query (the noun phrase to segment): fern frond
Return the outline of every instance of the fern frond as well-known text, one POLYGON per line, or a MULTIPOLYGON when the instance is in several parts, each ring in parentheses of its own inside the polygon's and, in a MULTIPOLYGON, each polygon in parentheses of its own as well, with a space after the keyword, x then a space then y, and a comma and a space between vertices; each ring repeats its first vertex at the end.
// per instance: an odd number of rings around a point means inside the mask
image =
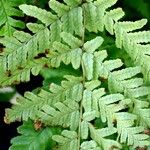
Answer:
MULTIPOLYGON (((4 52, 2 53, 1 54, 0 59, 1 65, 0 63, 1 70, 1 74, 5 76, 6 79, 2 79, 1 83, 5 81, 12 73, 12 77, 14 76, 14 78, 18 81, 29 81, 29 78, 26 76, 29 76, 30 69, 32 69, 34 64, 36 64, 37 61, 34 63, 30 60, 32 60, 40 53, 45 53, 46 49, 50 48, 49 47, 49 30, 46 28, 43 29, 38 32, 38 33, 33 36, 30 35, 21 31, 20 32, 18 31, 14 33, 14 37, 6 37, 1 39, 0 41, 6 48, 4 52), (19 72, 21 71, 17 68, 21 68, 24 69, 24 73, 27 78, 22 79, 23 75, 22 76, 19 72), (7 72, 10 72, 10 75, 6 76, 7 72)), ((39 65, 37 72, 39 72, 38 70, 41 69, 42 64, 39 63, 39 65)), ((8 84, 9 86, 11 83, 11 81, 9 81, 8 84)), ((7 86, 7 82, 5 82, 6 84, 7 86)))
POLYGON ((32 59, 40 53, 45 52, 45 50, 49 48, 49 42, 48 44, 49 35, 49 31, 47 28, 43 28, 43 30, 39 31, 36 35, 32 36, 28 34, 23 33, 23 32, 14 34, 15 37, 16 35, 17 34, 23 34, 25 35, 21 38, 23 39, 18 39, 20 36, 17 35, 17 38, 13 37, 6 37, 2 39, 1 40, 0 42, 6 47, 5 51, 2 53, 1 54, 1 59, 6 59, 5 63, 7 63, 7 65, 5 64, 2 65, 4 66, 8 66, 5 68, 3 67, 5 72, 7 70, 12 70, 12 72, 15 68, 20 66, 21 68, 25 63, 26 65, 27 60, 31 60, 32 59), (25 38, 24 40, 25 36, 27 36, 26 39, 25 38), (20 42, 20 41, 24 41, 25 42, 20 42))
POLYGON ((23 17, 23 13, 17 8, 22 2, 23 4, 23 1, 15 0, 8 0, 10 1, 5 0, 1 0, 0 3, 0 36, 11 36, 16 29, 17 28, 21 28, 22 30, 25 26, 24 22, 21 21, 13 18, 14 17, 23 17))
POLYGON ((100 84, 101 83, 97 80, 92 80, 94 81, 86 82, 85 85, 86 89, 83 92, 83 96, 82 103, 84 110, 84 111, 81 124, 81 138, 83 139, 87 139, 89 134, 88 131, 89 133, 89 128, 88 126, 89 122, 93 120, 98 116, 97 113, 98 109, 92 109, 93 96, 91 90, 92 90, 99 86, 100 84))
MULTIPOLYGON (((89 150, 100 150, 102 149, 107 150, 114 147, 119 148, 121 148, 121 145, 117 142, 113 140, 106 139, 105 137, 110 135, 116 133, 116 129, 115 128, 111 128, 97 129, 97 130, 90 124, 89 123, 90 133, 93 140, 86 142, 86 141, 81 144, 81 149, 85 150, 87 148, 92 148, 89 150), (86 144, 91 144, 89 145, 84 145, 86 144)), ((77 133, 73 131, 68 131, 64 130, 63 132, 62 130, 62 135, 55 135, 51 138, 59 143, 61 147, 60 149, 65 149, 69 150, 74 149, 79 149, 77 138, 77 133)))
POLYGON ((150 68, 148 66, 149 63, 145 63, 148 59, 149 61, 149 57, 146 52, 141 50, 142 46, 144 50, 145 49, 147 48, 149 44, 146 44, 150 41, 149 37, 150 37, 149 31, 138 32, 134 32, 130 33, 130 32, 141 28, 145 25, 147 21, 146 19, 144 19, 134 22, 122 22, 116 23, 115 28, 116 40, 116 44, 118 48, 124 47, 125 50, 131 58, 134 61, 135 65, 141 66, 143 75, 146 82, 149 82, 149 78, 150 78, 149 72, 150 68), (140 36, 142 37, 137 40, 137 36, 140 37, 140 36), (145 45, 142 45, 142 43, 145 43, 145 45))
POLYGON ((102 37, 98 36, 96 38, 86 42, 83 46, 83 48, 86 52, 91 53, 92 53, 96 50, 102 45, 103 41, 104 41, 102 37))
POLYGON ((149 104, 148 100, 143 101, 142 97, 148 96, 150 92, 149 91, 149 86, 144 86, 143 79, 141 78, 137 78, 136 75, 137 75, 141 72, 141 68, 139 67, 131 67, 129 68, 124 69, 117 71, 115 71, 111 73, 108 79, 108 86, 109 90, 111 93, 115 93, 119 92, 120 93, 124 93, 124 96, 131 99, 133 104, 134 104, 133 111, 133 113, 139 116, 138 123, 142 122, 145 127, 149 126, 150 117, 149 116, 149 110, 148 108, 149 104))
POLYGON ((91 80, 93 77, 93 73, 94 63, 93 58, 94 58, 93 54, 89 53, 84 53, 82 57, 82 62, 83 66, 82 64, 84 72, 84 73, 87 79, 87 80, 91 80))
POLYGON ((128 145, 133 145, 134 149, 135 148, 139 146, 140 147, 149 146, 149 136, 143 133, 144 131, 144 127, 140 126, 136 127, 133 127, 134 123, 134 120, 135 116, 134 116, 130 114, 130 115, 126 113, 119 113, 117 117, 117 125, 120 141, 122 143, 126 143, 126 140, 128 145))
MULTIPOLYGON (((55 0, 50 0, 49 4, 50 8, 56 12, 56 14, 54 14, 49 11, 39 8, 35 6, 29 5, 24 4, 20 6, 20 9, 26 14, 30 16, 32 16, 36 18, 42 22, 47 25, 51 25, 50 28, 52 32, 53 33, 55 32, 55 35, 58 36, 59 36, 61 30, 72 34, 74 33, 80 36, 83 34, 83 23, 82 8, 76 6, 80 4, 81 2, 80 0, 74 1, 75 0, 69 1, 63 1, 67 3, 67 5, 61 3, 55 0), (70 8, 71 6, 71 10, 70 8)), ((54 40, 58 41, 57 37, 56 39, 52 38, 52 42, 56 41, 54 40)))
POLYGON ((85 25, 87 29, 91 32, 91 31, 96 32, 97 32, 97 25, 96 18, 97 20, 96 8, 94 4, 92 3, 87 3, 84 5, 85 11, 85 25))
MULTIPOLYGON (((120 59, 106 61, 103 63, 102 64, 103 60, 107 57, 107 53, 106 51, 102 51, 94 52, 92 55, 92 51, 96 49, 93 47, 94 49, 87 53, 88 52, 83 53, 82 60, 82 65, 84 73, 87 79, 90 80, 93 78, 96 79, 100 76, 106 78, 108 77, 109 73, 110 72, 115 69, 120 67, 121 65, 122 67, 122 63, 120 59)), ((101 40, 98 41, 101 43, 101 40)))
POLYGON ((62 22, 62 30, 69 33, 73 34, 75 32, 76 35, 82 36, 83 32, 83 27, 84 29, 83 24, 83 11, 81 7, 76 7, 78 8, 75 8, 70 11, 68 11, 70 12, 62 16, 61 20, 62 22))
POLYGON ((15 105, 11 108, 13 109, 6 109, 6 121, 9 122, 15 122, 13 121, 17 120, 21 121, 22 120, 27 121, 29 118, 34 120, 35 119, 36 121, 37 117, 37 111, 45 104, 46 104, 50 103, 46 97, 39 97, 39 96, 34 94, 30 92, 26 92, 24 96, 25 97, 18 97, 18 101, 17 99, 18 104, 15 105))
POLYGON ((82 36, 83 34, 83 11, 81 7, 77 7, 81 2, 80 0, 74 1, 75 0, 69 1, 64 1, 66 4, 61 3, 55 0, 50 0, 49 5, 51 9, 55 11, 55 12, 59 18, 52 24, 51 24, 50 28, 52 37, 51 38, 51 43, 55 42, 53 41, 59 41, 60 43, 60 35, 61 31, 62 31, 73 34, 75 33, 77 35, 82 36), (52 36, 56 35, 55 36, 55 37, 52 36))
POLYGON ((55 84, 51 84, 50 89, 51 92, 43 90, 40 91, 39 94, 35 94, 30 92, 26 92, 24 96, 25 97, 19 97, 18 100, 18 104, 13 106, 12 109, 7 109, 6 112, 6 119, 8 122, 12 122, 16 120, 22 120, 27 121, 28 118, 33 119, 37 119, 37 111, 41 110, 43 105, 49 105, 53 107, 55 103, 67 101, 72 100, 75 102, 77 102, 81 101, 82 96, 83 86, 80 82, 82 81, 82 78, 74 77, 70 76, 66 76, 66 79, 67 77, 68 81, 62 81, 62 86, 57 85, 55 84))
MULTIPOLYGON (((79 125, 79 109, 78 102, 81 100, 76 100, 76 95, 78 94, 78 90, 74 90, 77 92, 72 98, 72 94, 67 92, 66 93, 63 98, 64 100, 61 102, 51 103, 55 99, 49 97, 56 97, 48 92, 43 92, 37 96, 30 93, 26 93, 29 100, 29 106, 25 106, 26 100, 24 100, 24 107, 28 107, 28 111, 26 108, 21 114, 22 109, 18 104, 14 109, 7 111, 6 119, 12 121, 19 116, 18 120, 19 119, 26 119, 28 118, 41 120, 43 123, 55 126, 61 125, 65 128, 69 126, 71 130, 76 130, 79 125), (38 103, 38 105, 33 105, 33 102, 38 103), (19 112, 19 106, 21 110, 19 112), (43 101, 42 98, 40 98, 43 97, 43 101), (39 99, 39 101, 36 100, 39 99)), ((125 109, 130 100, 125 99, 123 95, 117 94, 105 95, 104 89, 93 89, 98 87, 101 83, 93 84, 97 81, 92 81, 85 84, 88 89, 80 91, 81 99, 83 94, 83 98, 82 103, 84 110, 83 116, 83 120, 80 125, 81 131, 81 139, 87 139, 88 135, 89 127, 89 123, 97 117, 101 117, 102 121, 105 122, 107 121, 108 126, 112 128, 115 120, 117 121, 117 130, 120 134, 122 136, 123 133, 120 133, 120 126, 122 127, 122 122, 130 123, 130 121, 134 122, 137 117, 128 113, 120 112, 118 111, 125 109)), ((78 84, 81 79, 70 76, 68 78, 69 82, 67 81, 63 81, 62 84, 63 87, 67 87, 77 82, 78 84)), ((62 90, 61 86, 52 85, 50 91, 57 95, 62 90)), ((148 141, 148 137, 143 134, 138 133, 140 137, 144 137, 142 143, 147 145, 148 141)), ((111 140, 106 141, 103 143, 102 141, 98 141, 94 139, 96 142, 101 143, 105 147, 110 146, 111 140)), ((126 137, 129 141, 128 146, 133 139, 126 137)), ((137 146, 135 140, 131 145, 137 146)), ((136 128, 132 124, 131 128, 136 128)), ((124 143, 126 141, 120 140, 124 143)), ((113 144, 117 144, 114 141, 113 144)), ((58 100, 59 97, 55 98, 58 100)), ((141 142, 139 145, 142 146, 141 142)), ((91 136, 96 136, 95 134, 91 136)), ((73 91, 69 89, 71 92, 73 91)))
MULTIPOLYGON (((25 68, 29 60, 33 59, 35 57, 40 53, 45 53, 45 50, 50 51, 49 48, 51 45, 53 50, 53 43, 57 41, 61 43, 61 38, 62 36, 65 42, 67 40, 68 44, 69 44, 73 47, 74 38, 71 37, 71 34, 67 33, 65 34, 65 32, 61 33, 63 31, 69 32, 81 36, 83 33, 83 19, 82 10, 80 7, 76 7, 71 9, 69 8, 71 7, 76 3, 80 4, 80 1, 75 1, 77 2, 72 1, 71 3, 67 2, 70 6, 65 6, 70 9, 61 16, 58 16, 50 12, 43 9, 43 10, 34 6, 24 4, 20 6, 20 9, 25 13, 38 19, 47 26, 49 25, 50 30, 41 24, 32 23, 28 23, 27 25, 28 29, 34 33, 34 35, 32 36, 28 34, 24 33, 24 36, 21 37, 19 34, 23 34, 23 32, 19 33, 18 31, 14 35, 14 37, 9 37, 11 38, 6 37, 2 39, 1 38, 0 44, 1 43, 6 47, 0 59, 2 66, 3 74, 5 74, 9 71, 13 72, 18 70, 18 66, 20 68, 25 68), (65 35, 68 34, 67 39, 68 37, 68 40, 66 39, 65 35), (70 24, 70 29, 68 28, 68 24, 70 24), (72 42, 70 41, 69 38, 71 38, 72 42), (26 37, 27 40, 23 39, 26 37), (69 41, 72 43, 68 42, 69 41)), ((81 50, 78 49, 69 53, 72 63, 75 69, 79 68, 81 54, 81 50), (80 59, 75 59, 74 55, 75 55, 80 59)), ((58 59, 58 64, 55 64, 56 60, 54 55, 52 66, 59 66, 59 61, 58 59)), ((49 3, 53 3, 52 8, 53 10, 55 6, 56 2, 58 6, 58 2, 54 1, 53 1, 49 3)), ((66 58, 65 54, 63 57, 63 61, 65 62, 66 58)), ((24 81, 22 80, 20 79, 20 81, 24 81)), ((68 62, 65 63, 68 64, 68 62)))
POLYGON ((107 128, 99 129, 95 129, 93 125, 89 124, 90 131, 91 137, 94 141, 96 141, 101 148, 102 149, 106 150, 111 149, 115 147, 116 148, 121 149, 122 146, 118 142, 114 140, 106 139, 105 137, 109 136, 117 132, 116 128, 107 128))
POLYGON ((52 136, 52 139, 57 142, 58 142, 60 146, 59 149, 62 150, 77 150, 79 146, 78 147, 78 142, 77 137, 78 139, 77 133, 74 131, 63 130, 61 134, 62 135, 56 135, 52 136))
POLYGON ((140 124, 142 126, 146 127, 150 127, 150 114, 149 116, 150 112, 149 105, 150 105, 148 101, 143 100, 139 100, 135 99, 134 102, 134 104, 133 113, 137 115, 138 117, 137 121, 138 119, 138 124, 140 124))
MULTIPOLYGON (((124 69, 117 71, 110 71, 112 70, 118 67, 120 67, 122 65, 121 61, 119 64, 116 59, 116 63, 115 62, 115 60, 112 61, 108 60, 110 61, 106 61, 103 63, 97 63, 97 66, 99 66, 99 71, 98 70, 96 71, 100 73, 99 74, 98 76, 106 78, 108 78, 108 87, 110 92, 113 93, 119 93, 117 92, 123 93, 126 98, 137 99, 137 100, 142 98, 140 97, 148 96, 149 94, 149 88, 148 86, 144 86, 143 79, 141 78, 137 78, 136 75, 137 75, 141 72, 141 68, 139 67, 133 67, 124 69), (108 64, 109 67, 107 67, 107 65, 104 64, 108 64), (110 63, 108 62, 113 62, 115 63, 110 63), (111 67, 112 64, 112 69, 111 67), (117 63, 118 65, 117 67, 117 63)), ((105 51, 100 51, 102 52, 98 52, 101 54, 98 60, 102 62, 105 57, 106 59, 106 55, 105 51), (102 57, 103 59, 100 58, 102 57)), ((149 112, 149 109, 146 108, 145 112, 149 112)), ((133 103, 136 103, 136 100, 134 100, 133 103)))
POLYGON ((117 92, 124 93, 126 97, 133 98, 137 98, 148 95, 149 93, 149 86, 144 86, 143 80, 144 79, 135 77, 137 75, 141 72, 141 68, 139 67, 133 67, 129 68, 123 69, 119 71, 115 71, 111 73, 108 79, 109 85, 108 83, 110 92, 115 93, 117 92))
POLYGON ((76 130, 78 126, 79 114, 79 107, 77 103, 73 101, 68 103, 69 102, 63 103, 59 102, 55 104, 54 103, 54 107, 48 106, 50 105, 45 105, 43 106, 41 111, 37 114, 38 118, 44 123, 49 125, 58 126, 59 126, 59 125, 64 127, 65 128, 70 127, 71 130, 76 130))
POLYGON ((81 150, 88 150, 86 149, 91 150, 102 150, 95 141, 91 140, 90 141, 86 141, 81 144, 81 150))
POLYGON ((3 86, 13 85, 18 84, 21 82, 25 82, 30 81, 30 76, 31 72, 34 76, 37 76, 43 67, 48 64, 48 60, 43 58, 39 59, 33 59, 32 61, 28 61, 28 63, 25 68, 19 68, 16 70, 12 72, 13 71, 9 71, 3 72, 1 69, 0 74, 0 75, 2 78, 0 82, 0 85, 3 86))
POLYGON ((83 79, 81 78, 83 77, 79 77, 69 76, 70 75, 64 77, 69 81, 63 81, 61 82, 61 86, 59 86, 55 84, 51 84, 50 86, 50 90, 54 95, 53 101, 56 102, 60 101, 59 100, 63 101, 72 99, 72 100, 77 102, 81 101, 82 97, 83 87, 82 83, 81 83, 83 79))
MULTIPOLYGON (((136 32, 146 24, 147 20, 145 19, 133 22, 123 22, 119 21, 124 15, 122 8, 111 9, 110 7, 116 4, 117 0, 88 0, 84 1, 78 0, 65 0, 61 3, 56 0, 50 0, 49 5, 50 11, 33 6, 24 4, 19 7, 26 14, 37 19, 42 23, 27 23, 27 27, 32 33, 28 33, 21 31, 14 32, 13 36, 0 39, 0 43, 7 47, 0 54, 0 75, 3 79, 0 80, 2 86, 11 84, 15 82, 29 81, 31 72, 34 75, 38 75, 41 69, 45 66, 52 69, 58 68, 63 66, 72 68, 74 75, 79 71, 80 77, 71 76, 64 73, 55 77, 61 76, 65 75, 61 82, 49 81, 45 84, 50 84, 48 89, 44 86, 38 93, 34 92, 26 92, 24 97, 19 97, 16 105, 6 110, 6 114, 5 119, 6 123, 12 122, 16 120, 23 121, 32 120, 41 122, 46 126, 61 127, 62 131, 61 134, 55 132, 55 136, 52 132, 50 138, 48 133, 44 134, 48 138, 52 139, 57 142, 56 146, 51 149, 70 150, 99 150, 124 149, 123 144, 133 149, 149 146, 149 137, 145 131, 149 130, 150 115, 149 102, 150 88, 148 84, 150 79, 149 57, 150 53, 149 49, 150 31, 144 31, 136 32), (124 53, 131 57, 130 67, 126 68, 119 56, 124 53), (110 43, 113 44, 114 50, 115 55, 119 52, 115 50, 116 47, 122 49, 123 53, 119 53, 116 57, 110 55, 113 53, 102 48, 107 48, 110 43), (105 30, 117 39, 113 40, 109 43, 105 41, 106 36, 103 32, 105 30)), ((23 136, 16 138, 13 142, 14 150, 17 149, 19 144, 17 142, 26 137, 25 132, 20 132, 23 136)), ((28 143, 30 139, 25 140, 21 143, 28 143)), ((47 129, 45 127, 41 132, 47 129)), ((38 142, 43 146, 45 144, 38 142)))
POLYGON ((49 6, 52 10, 56 12, 56 14, 60 17, 64 15, 64 14, 68 12, 66 11, 69 11, 69 6, 66 5, 59 2, 55 0, 50 0, 49 2, 49 6))
POLYGON ((114 33, 113 27, 114 29, 115 22, 116 22, 124 16, 124 13, 121 8, 119 8, 112 10, 108 11, 106 10, 117 2, 117 0, 104 0, 100 1, 98 0, 93 3, 88 3, 84 4, 85 12, 85 26, 89 32, 94 32, 103 31, 105 25, 105 27, 111 35, 112 34, 114 33))
MULTIPOLYGON (((138 45, 141 45, 138 43, 144 43, 142 42, 148 43, 149 41, 149 33, 148 31, 133 33, 129 33, 129 32, 142 28, 147 22, 147 20, 145 19, 133 22, 118 22, 118 21, 124 14, 122 10, 120 9, 112 10, 109 12, 105 12, 105 10, 107 7, 105 7, 105 3, 103 4, 103 0, 102 2, 97 1, 96 0, 95 5, 93 3, 85 4, 87 8, 84 9, 93 12, 88 14, 92 15, 91 20, 86 11, 87 17, 86 21, 88 19, 90 24, 91 22, 91 25, 88 25, 88 24, 88 20, 86 23, 86 25, 91 26, 86 28, 90 31, 97 32, 98 30, 103 31, 105 25, 106 30, 112 34, 114 34, 115 32, 116 38, 116 46, 120 48, 124 47, 124 48, 135 63, 135 65, 142 66, 143 69, 142 72, 147 83, 148 82, 149 82, 150 75, 149 74, 149 67, 146 66, 148 65, 143 63, 147 61, 149 57, 144 54, 141 50, 138 45), (100 21, 99 23, 96 22, 96 18, 97 14, 96 7, 100 8, 98 17, 100 21), (139 38, 137 37, 141 37, 141 39, 137 39, 139 38), (116 14, 115 12, 120 11, 116 14), (144 72, 146 72, 146 76, 145 74, 144 72), (103 7, 102 8, 102 3, 103 5, 103 7), (114 12, 114 16, 113 14, 114 12), (93 18, 93 22, 92 20, 93 18), (95 24, 95 28, 94 26, 95 24), (99 30, 98 28, 99 26, 99 30)), ((108 8, 111 3, 109 0, 106 4, 110 4, 108 6, 108 8)), ((113 1, 112 2, 113 5, 113 2, 115 3, 115 1, 113 1)), ((147 45, 143 46, 144 47, 147 45)))
POLYGON ((122 110, 126 108, 126 104, 127 104, 131 101, 126 99, 125 99, 123 95, 119 94, 113 94, 107 95, 105 96, 106 92, 105 94, 104 89, 101 88, 101 89, 94 90, 91 94, 91 99, 86 99, 86 103, 84 102, 83 101, 83 106, 86 112, 86 109, 91 111, 95 110, 96 112, 96 117, 101 117, 103 123, 107 121, 108 126, 113 126, 113 123, 116 118, 115 115, 117 112, 122 110))
MULTIPOLYGON (((119 112, 127 108, 127 105, 131 103, 131 100, 129 99, 125 99, 123 95, 119 94, 115 94, 105 95, 104 89, 94 89, 93 92, 85 90, 83 96, 83 107, 85 112, 83 113, 83 117, 84 119, 84 114, 88 114, 88 118, 86 121, 86 119, 80 124, 83 126, 81 129, 83 135, 80 137, 83 137, 83 139, 86 139, 88 135, 88 122, 96 118, 94 117, 101 117, 102 122, 107 122, 108 126, 110 128, 114 126, 114 123, 116 120, 117 124, 117 130, 121 137, 123 136, 127 136, 126 137, 125 139, 129 139, 128 140, 127 144, 136 147, 138 146, 143 147, 144 145, 148 145, 149 141, 149 136, 141 133, 142 132, 144 132, 144 127, 134 127, 134 121, 138 119, 137 116, 126 112, 119 112), (128 131, 128 127, 126 130, 122 124, 129 124, 130 130, 135 129, 142 128, 141 131, 138 130, 133 133, 130 133, 130 131, 128 131), (132 135, 126 135, 127 133, 132 135), (121 134, 121 132, 120 130, 123 130, 121 134), (141 139, 139 138, 140 136, 141 138, 141 139), (139 141, 139 145, 138 144, 139 141)), ((125 140, 119 139, 121 143, 125 143, 127 141, 125 140)), ((149 118, 149 116, 147 119, 148 122, 149 118)), ((149 103, 145 104, 148 105, 148 104, 149 103)), ((140 103, 143 104, 145 103, 140 103)))
POLYGON ((114 26, 116 22, 124 16, 124 13, 122 9, 120 8, 116 8, 118 9, 109 10, 111 11, 105 13, 107 14, 104 16, 104 24, 106 29, 109 33, 113 35, 114 33, 114 26))
POLYGON ((108 84, 110 92, 114 93, 117 92, 125 93, 126 96, 131 97, 137 98, 141 96, 144 96, 149 94, 149 87, 144 86, 143 79, 141 78, 137 78, 136 75, 137 75, 141 72, 141 68, 139 67, 132 67, 124 69, 117 71, 111 72, 108 78, 108 84))
POLYGON ((30 16, 34 17, 38 19, 43 23, 47 25, 48 25, 54 22, 57 18, 57 16, 52 14, 51 12, 47 12, 46 10, 39 8, 35 6, 23 4, 24 5, 20 5, 19 7, 23 12, 29 16, 30 16))
POLYGON ((27 23, 26 25, 29 30, 33 33, 37 33, 42 30, 44 29, 44 28, 43 24, 33 23, 27 23))
POLYGON ((132 78, 134 77, 138 74, 141 73, 141 68, 139 67, 131 67, 129 68, 124 69, 117 71, 115 71, 111 73, 108 79, 109 85, 108 83, 109 87, 109 90, 112 92, 119 92, 121 93, 129 89, 132 89, 137 88, 143 85, 143 79, 141 78, 132 78))
MULTIPOLYGON (((85 69, 87 69, 86 74, 89 72, 89 73, 89 74, 94 71, 90 71, 93 67, 91 67, 91 69, 89 69, 86 68, 88 65, 84 63, 90 63, 90 61, 88 60, 87 62, 87 59, 93 59, 91 58, 94 56, 90 53, 92 53, 102 44, 103 40, 101 37, 98 37, 90 41, 88 41, 83 45, 83 49, 88 52, 86 53, 82 54, 82 49, 80 48, 78 48, 82 46, 82 41, 79 39, 70 34, 70 33, 63 32, 62 31, 61 36, 63 40, 67 45, 63 44, 59 42, 54 42, 53 44, 53 48, 55 51, 54 56, 49 56, 51 63, 52 66, 55 67, 59 67, 61 62, 65 62, 63 63, 67 65, 70 63, 71 63, 74 69, 78 69, 80 67, 81 63, 85 66, 85 69)), ((91 76, 90 79, 92 79, 91 76)), ((92 61, 94 60, 90 60, 92 61)))
POLYGON ((130 21, 124 22, 117 22, 115 25, 114 30, 115 28, 116 42, 116 46, 120 48, 122 47, 123 41, 124 36, 123 38, 123 36, 127 34, 124 34, 135 30, 140 29, 147 23, 147 20, 145 19, 143 19, 138 21, 132 22, 128 22, 130 21))
POLYGON ((68 44, 71 48, 77 48, 81 46, 82 45, 82 41, 79 39, 75 37, 71 34, 66 32, 62 32, 61 35, 62 38, 64 42, 68 44))

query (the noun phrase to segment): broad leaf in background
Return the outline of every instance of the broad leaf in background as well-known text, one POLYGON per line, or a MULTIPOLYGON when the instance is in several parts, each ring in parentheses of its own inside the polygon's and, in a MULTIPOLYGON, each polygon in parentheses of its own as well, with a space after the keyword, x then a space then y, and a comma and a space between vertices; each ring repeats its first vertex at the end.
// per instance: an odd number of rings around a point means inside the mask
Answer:
POLYGON ((11 140, 11 143, 14 145, 10 147, 10 150, 49 150, 53 145, 54 147, 55 143, 51 138, 54 132, 55 133, 59 133, 60 131, 59 129, 55 128, 44 127, 43 129, 42 125, 38 121, 34 123, 31 121, 27 121, 29 122, 24 122, 24 124, 18 128, 18 133, 22 134, 21 135, 16 137, 11 140))

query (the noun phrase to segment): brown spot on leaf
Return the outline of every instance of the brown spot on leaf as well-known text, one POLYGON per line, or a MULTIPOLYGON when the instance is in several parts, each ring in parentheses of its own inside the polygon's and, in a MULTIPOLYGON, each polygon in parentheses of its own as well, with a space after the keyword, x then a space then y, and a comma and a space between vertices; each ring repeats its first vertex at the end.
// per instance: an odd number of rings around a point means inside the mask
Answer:
POLYGON ((45 52, 45 54, 49 54, 49 49, 46 49, 45 52))
POLYGON ((37 120, 34 122, 34 127, 36 131, 41 129, 43 125, 41 121, 37 120))
POLYGON ((12 75, 10 70, 7 70, 6 73, 7 77, 10 77, 12 75))
POLYGON ((143 146, 145 147, 137 147, 136 150, 147 150, 147 146, 143 146))
POLYGON ((12 84, 15 85, 19 84, 20 82, 16 80, 14 80, 12 84))
POLYGON ((115 125, 117 124, 117 120, 115 119, 114 118, 112 123, 115 125))
POLYGON ((106 78, 102 77, 100 77, 100 79, 102 82, 106 82, 108 80, 106 78))
POLYGON ((20 66, 19 67, 18 65, 18 69, 21 70, 24 68, 20 66))
POLYGON ((44 66, 45 68, 49 68, 48 64, 45 64, 44 66))
POLYGON ((149 135, 150 135, 150 129, 145 129, 143 133, 149 135))
POLYGON ((39 53, 38 55, 33 58, 35 59, 39 59, 43 57, 46 57, 46 54, 44 53, 39 53))
POLYGON ((114 145, 110 147, 109 150, 114 150, 118 148, 118 147, 114 145))
POLYGON ((5 50, 3 48, 0 48, 0 53, 1 53, 5 50))

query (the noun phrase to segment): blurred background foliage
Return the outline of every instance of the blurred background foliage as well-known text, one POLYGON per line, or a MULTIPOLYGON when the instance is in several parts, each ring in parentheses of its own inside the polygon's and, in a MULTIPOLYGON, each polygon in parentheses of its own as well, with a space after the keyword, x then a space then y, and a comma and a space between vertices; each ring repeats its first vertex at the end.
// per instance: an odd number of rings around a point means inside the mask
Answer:
POLYGON ((144 17, 145 18, 150 19, 150 1, 148 0, 122 0, 122 5, 125 7, 123 7, 126 13, 126 17, 133 19, 144 17))

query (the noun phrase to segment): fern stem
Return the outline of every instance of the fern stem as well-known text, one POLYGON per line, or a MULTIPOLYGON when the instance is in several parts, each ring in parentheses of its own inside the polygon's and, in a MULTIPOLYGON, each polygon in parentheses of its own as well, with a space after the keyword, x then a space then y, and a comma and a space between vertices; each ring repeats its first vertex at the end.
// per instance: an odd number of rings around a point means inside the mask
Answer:
MULTIPOLYGON (((78 130, 78 150, 80 150, 81 136, 80 138, 81 134, 81 126, 83 111, 83 103, 82 105, 83 101, 83 99, 82 97, 80 104, 80 111, 79 109, 80 113, 79 127, 78 130)), ((82 5, 83 17, 83 27, 82 40, 82 44, 83 42, 82 46, 84 45, 85 35, 85 18, 84 20, 85 16, 85 13, 84 8, 82 5)), ((85 77, 84 65, 82 64, 83 79, 82 83, 83 81, 83 85, 84 85, 86 78, 85 79, 86 75, 85 77)), ((84 91, 83 89, 82 96, 83 98, 83 93, 84 91)), ((82 48, 83 51, 83 47, 82 48)))

